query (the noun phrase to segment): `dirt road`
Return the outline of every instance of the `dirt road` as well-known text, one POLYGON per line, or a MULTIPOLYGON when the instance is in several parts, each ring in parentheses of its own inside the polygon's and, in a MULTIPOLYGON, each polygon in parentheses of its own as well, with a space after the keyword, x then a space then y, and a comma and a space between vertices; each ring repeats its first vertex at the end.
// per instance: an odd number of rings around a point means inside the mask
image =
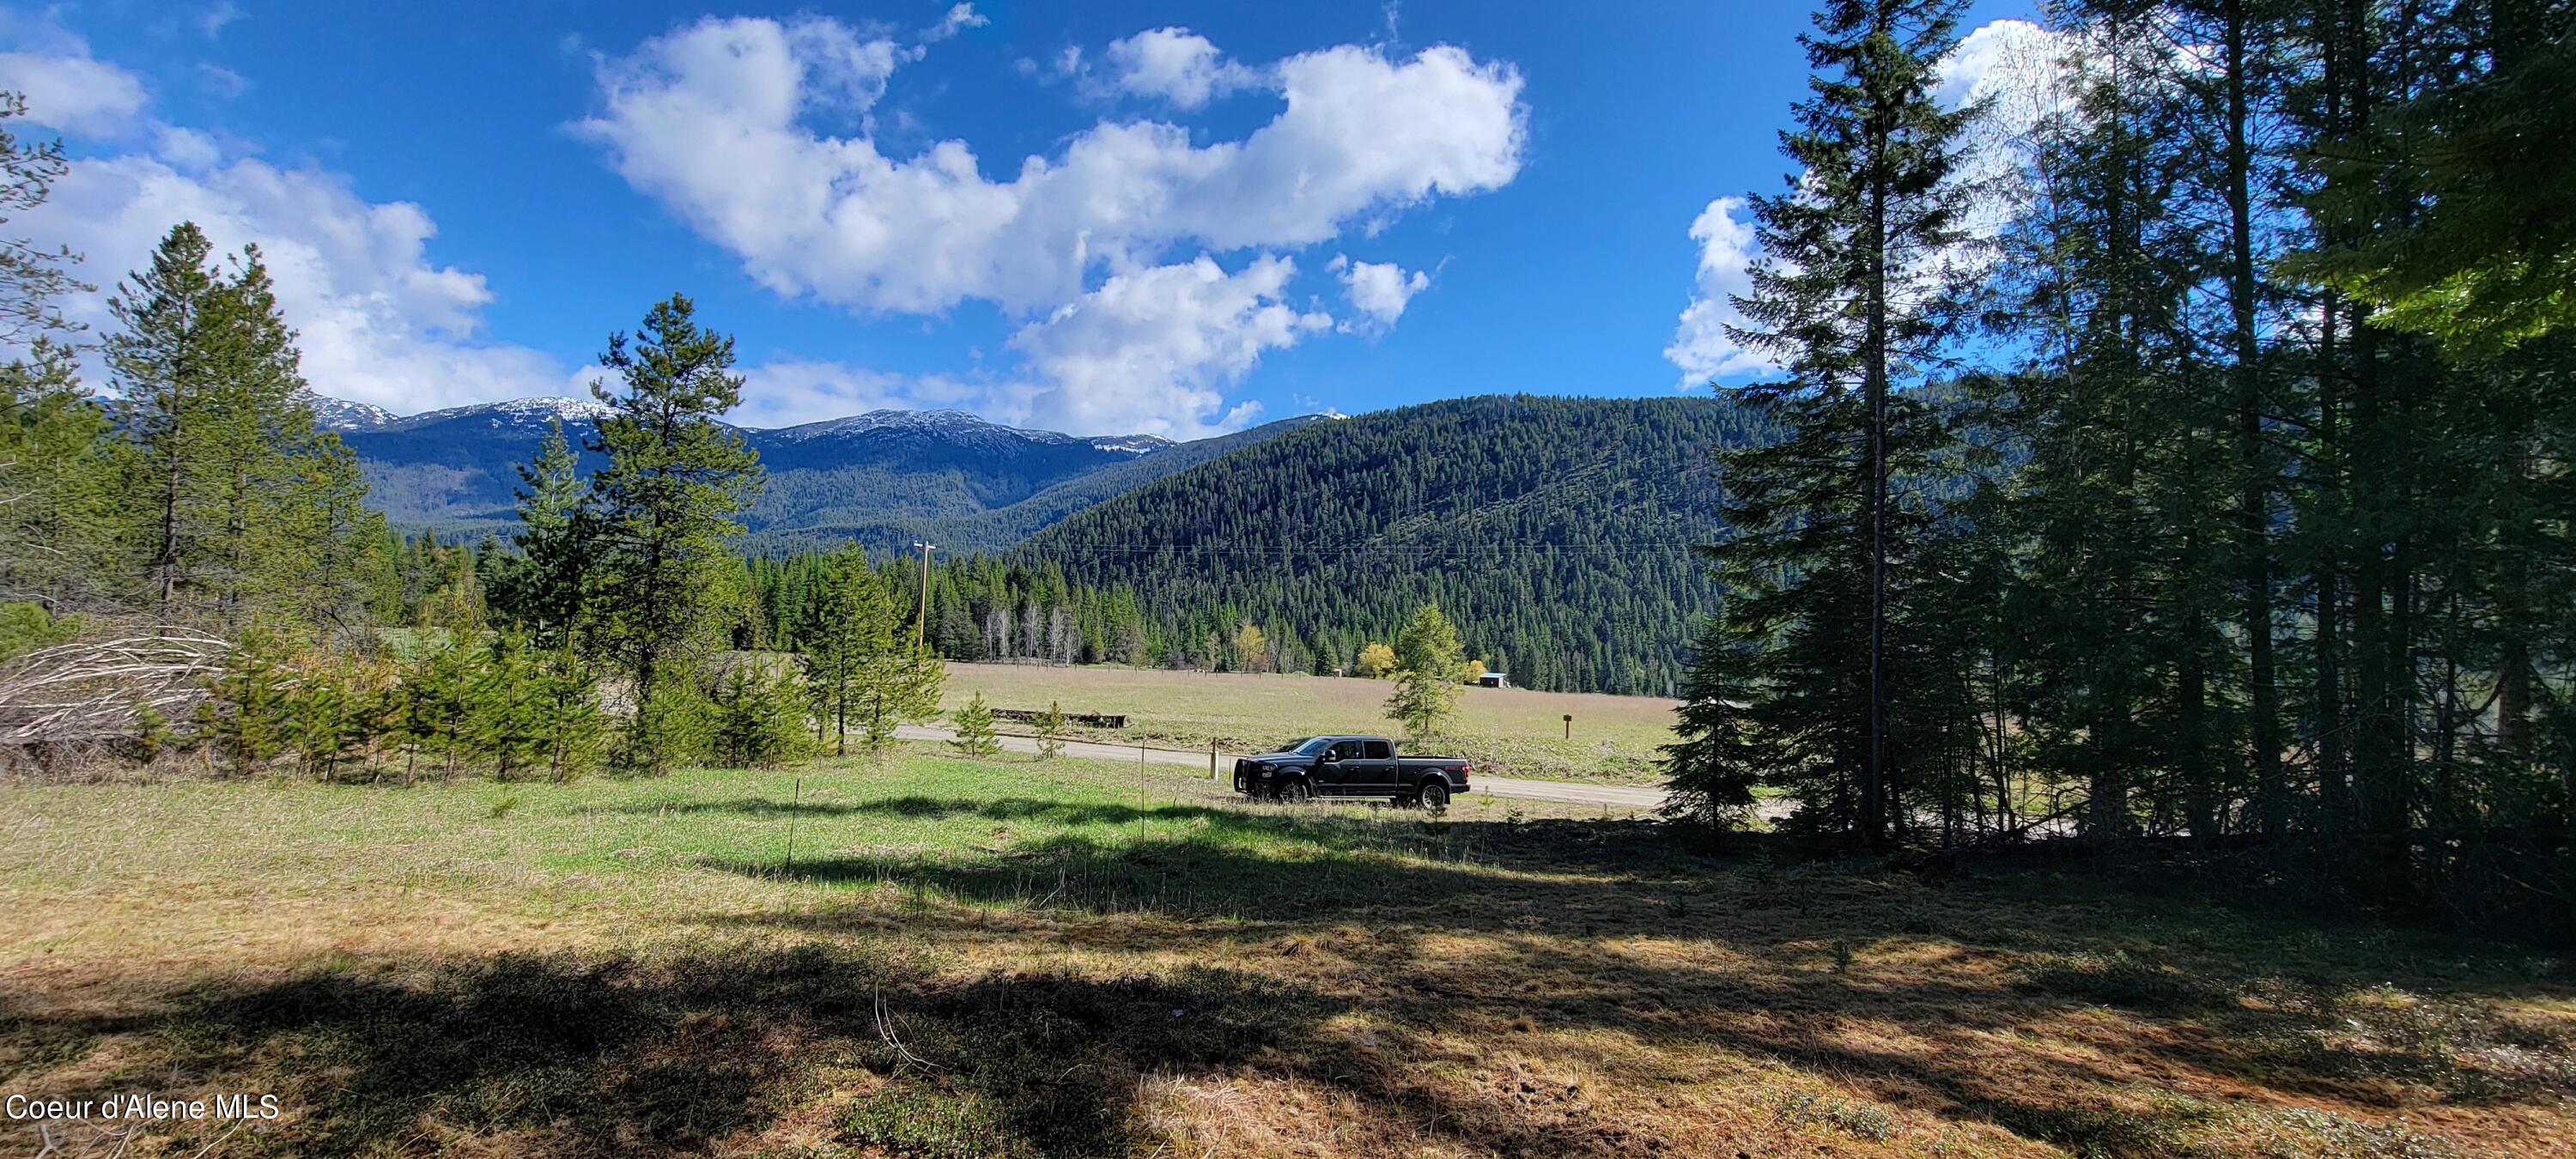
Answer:
MULTIPOLYGON (((1471 791, 1492 796, 1582 804, 1648 811, 1661 807, 1666 793, 1660 788, 1587 784, 1472 775, 1471 791)), ((1204 775, 1209 758, 1207 753, 1067 740, 1064 755, 1089 759, 1134 761, 1194 768, 1204 775)), ((897 729, 899 739, 945 741, 955 738, 952 729, 935 726, 903 726, 897 729)), ((1036 738, 1006 734, 998 739, 1006 750, 1027 753, 1037 752, 1036 738)), ((1219 774, 1227 776, 1238 754, 1219 753, 1219 774)))

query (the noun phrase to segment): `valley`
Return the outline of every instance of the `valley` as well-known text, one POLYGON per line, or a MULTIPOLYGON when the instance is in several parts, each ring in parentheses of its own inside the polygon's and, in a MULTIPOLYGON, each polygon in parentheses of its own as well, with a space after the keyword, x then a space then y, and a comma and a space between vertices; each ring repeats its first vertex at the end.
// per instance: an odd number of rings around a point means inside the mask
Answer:
MULTIPOLYGON (((949 663, 943 707, 952 711, 979 693, 994 707, 1039 710, 1058 703, 1064 712, 1126 715, 1125 729, 1070 729, 1068 734, 1100 741, 1202 751, 1212 744, 1231 755, 1265 751, 1300 736, 1387 728, 1383 706, 1394 685, 1390 681, 1296 675, 1209 673, 1116 667, 949 663)), ((1634 786, 1658 783, 1658 747, 1671 743, 1674 702, 1660 698, 1465 687, 1439 743, 1473 760, 1480 775, 1634 786)))

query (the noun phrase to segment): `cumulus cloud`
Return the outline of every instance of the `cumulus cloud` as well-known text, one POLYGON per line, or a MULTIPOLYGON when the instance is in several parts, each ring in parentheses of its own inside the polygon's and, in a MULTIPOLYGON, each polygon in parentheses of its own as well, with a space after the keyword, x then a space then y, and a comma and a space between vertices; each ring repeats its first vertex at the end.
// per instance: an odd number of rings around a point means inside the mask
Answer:
POLYGON ((54 52, 0 52, 0 75, 9 87, 21 93, 27 101, 29 121, 78 137, 109 140, 122 139, 145 127, 143 112, 150 98, 139 78, 123 69, 92 59, 86 45, 76 41, 54 52))
POLYGON ((1139 33, 1108 45, 1107 58, 1112 70, 1107 87, 1132 95, 1159 98, 1181 109, 1198 109, 1213 97, 1260 84, 1259 73, 1224 57, 1212 42, 1183 28, 1168 27, 1139 33))
POLYGON ((1347 330, 1382 332, 1393 326, 1403 313, 1410 299, 1430 285, 1430 273, 1420 270, 1406 272, 1396 263, 1354 262, 1342 255, 1337 255, 1328 268, 1338 274, 1343 284, 1345 298, 1361 316, 1343 326, 1347 330))
MULTIPOLYGON (((1948 109, 1982 101, 1988 112, 1968 138, 1959 179, 1992 188, 2009 181, 2040 120, 2068 104, 2062 62, 2069 45, 2061 35, 2027 20, 2001 19, 1974 29, 1938 63, 1934 99, 1948 109)), ((1684 389, 1729 377, 1777 374, 1777 365, 1738 342, 1729 331, 1747 323, 1731 299, 1750 290, 1750 269, 1761 253, 1744 197, 1726 196, 1709 202, 1687 232, 1698 249, 1694 292, 1663 355, 1681 370, 1684 389)), ((1938 259, 1958 270, 1970 270, 1989 258, 1986 245, 2011 219, 2009 191, 1995 190, 2002 195, 1980 198, 1966 223, 1970 242, 1938 259)))
POLYGON ((946 139, 906 157, 881 151, 866 120, 832 119, 831 94, 863 111, 920 49, 860 37, 835 21, 701 20, 599 64, 600 111, 576 125, 628 182, 737 257, 748 276, 777 293, 871 313, 935 313, 976 300, 1033 321, 1012 340, 1031 374, 992 405, 1081 430, 1192 431, 1249 419, 1221 395, 1260 355, 1312 330, 1270 281, 1294 267, 1271 253, 1321 242, 1434 198, 1484 192, 1512 181, 1521 163, 1526 118, 1517 71, 1442 45, 1400 59, 1354 45, 1303 53, 1255 71, 1226 61, 1205 39, 1171 28, 1120 40, 1107 55, 1118 76, 1179 106, 1197 105, 1233 83, 1258 83, 1281 98, 1281 111, 1242 138, 1195 144, 1188 129, 1156 120, 1105 120, 1071 136, 1054 155, 1025 157, 995 180, 966 142, 946 139), (1231 275, 1213 259, 1247 251, 1264 251, 1231 275))
POLYGON ((933 312, 976 298, 1016 311, 1047 310, 1081 295, 1088 269, 1136 263, 1186 240, 1221 251, 1322 242, 1360 215, 1498 187, 1518 173, 1523 129, 1517 73, 1444 46, 1398 62, 1348 45, 1292 58, 1278 66, 1286 109, 1244 140, 1196 146, 1182 127, 1156 122, 1104 122, 1075 135, 1058 158, 1026 157, 1009 181, 988 180, 967 144, 948 139, 909 159, 884 156, 868 136, 823 136, 805 123, 819 91, 882 91, 893 44, 827 57, 810 47, 827 35, 846 43, 848 32, 828 20, 790 26, 752 19, 699 22, 601 67, 605 110, 577 127, 607 147, 620 174, 739 257, 750 275, 777 291, 872 311, 933 312))
MULTIPOLYGON (((1977 100, 1993 101, 2031 88, 2033 80, 2045 81, 2053 72, 2068 43, 2062 35, 2029 20, 2009 19, 1994 20, 1971 31, 1936 66, 1939 82, 1934 92, 1935 101, 1952 109, 1977 100)), ((1997 110, 2002 117, 2027 123, 2031 113, 2020 110, 1997 110)))
POLYGON ((1750 269, 1759 248, 1752 223, 1742 216, 1748 206, 1742 197, 1721 197, 1710 202, 1692 223, 1688 236, 1699 246, 1694 297, 1683 312, 1673 342, 1663 351, 1666 358, 1682 369, 1682 387, 1700 386, 1722 377, 1769 373, 1778 369, 1771 361, 1743 346, 1729 331, 1747 321, 1732 299, 1751 290, 1750 269))
POLYGON ((1226 409, 1220 387, 1243 377, 1265 350, 1283 348, 1333 323, 1326 314, 1300 312, 1283 300, 1296 266, 1289 258, 1264 254, 1231 274, 1210 257, 1112 275, 1098 288, 1014 334, 1008 345, 1026 358, 1041 384, 1020 389, 1016 405, 1005 405, 1011 420, 1083 432, 1116 431, 1194 438, 1247 425, 1261 410, 1250 401, 1226 409))
MULTIPOLYGON (((44 203, 11 223, 46 245, 64 244, 87 257, 81 275, 103 288, 65 304, 69 315, 102 331, 111 321, 105 302, 121 276, 144 265, 157 241, 180 221, 196 221, 223 252, 258 244, 275 280, 281 307, 298 331, 305 376, 318 391, 403 411, 555 391, 567 374, 553 358, 527 349, 476 341, 491 293, 481 276, 430 261, 425 250, 436 228, 422 208, 406 202, 368 203, 341 176, 315 168, 283 168, 252 158, 228 159, 214 136, 152 117, 148 87, 132 72, 92 57, 86 44, 49 22, 5 29, 18 43, 0 58, 0 73, 27 90, 31 119, 109 149, 74 162, 44 203)), ((93 358, 90 375, 107 385, 93 358)))
MULTIPOLYGON (((304 374, 315 390, 404 412, 549 392, 566 377, 560 362, 533 350, 475 340, 492 293, 481 275, 431 262, 425 249, 436 228, 422 208, 407 202, 368 203, 337 174, 244 158, 195 173, 148 154, 128 154, 78 162, 57 186, 49 202, 22 218, 31 235, 60 240, 86 255, 90 280, 108 283, 145 264, 157 240, 179 221, 195 221, 224 252, 258 244, 276 282, 281 307, 298 332, 304 374)), ((103 328, 108 322, 103 291, 71 305, 74 316, 103 328)))

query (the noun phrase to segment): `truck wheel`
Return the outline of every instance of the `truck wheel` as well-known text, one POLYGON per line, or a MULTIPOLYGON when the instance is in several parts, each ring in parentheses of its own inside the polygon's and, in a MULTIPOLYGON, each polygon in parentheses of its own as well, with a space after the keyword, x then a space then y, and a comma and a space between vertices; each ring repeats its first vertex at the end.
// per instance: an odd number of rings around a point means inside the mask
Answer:
POLYGON ((1293 778, 1281 784, 1277 790, 1277 798, 1280 803, 1293 805, 1309 803, 1312 798, 1312 789, 1304 778, 1293 778))
POLYGON ((1449 802, 1449 791, 1444 783, 1433 781, 1425 783, 1419 791, 1418 802, 1423 809, 1435 811, 1445 809, 1449 802))

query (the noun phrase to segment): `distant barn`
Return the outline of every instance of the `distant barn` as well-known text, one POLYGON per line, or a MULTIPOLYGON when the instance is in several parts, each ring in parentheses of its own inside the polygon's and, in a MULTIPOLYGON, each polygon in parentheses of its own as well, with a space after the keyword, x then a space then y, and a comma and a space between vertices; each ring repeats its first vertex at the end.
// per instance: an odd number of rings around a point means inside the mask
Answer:
POLYGON ((1501 672, 1487 672, 1479 676, 1476 682, 1478 686, 1488 688, 1507 688, 1512 687, 1507 673, 1501 672))

